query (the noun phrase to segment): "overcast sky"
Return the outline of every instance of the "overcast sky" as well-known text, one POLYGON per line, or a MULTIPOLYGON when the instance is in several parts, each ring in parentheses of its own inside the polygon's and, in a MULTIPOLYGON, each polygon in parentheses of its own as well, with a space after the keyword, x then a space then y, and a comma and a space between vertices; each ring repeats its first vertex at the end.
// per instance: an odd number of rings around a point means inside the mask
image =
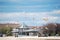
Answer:
POLYGON ((32 25, 37 26, 43 25, 43 24, 51 22, 56 23, 54 22, 59 23, 60 23, 60 0, 0 0, 0 23, 8 23, 8 22, 12 23, 10 22, 15 23, 13 22, 18 23, 24 23, 28 25, 32 25))

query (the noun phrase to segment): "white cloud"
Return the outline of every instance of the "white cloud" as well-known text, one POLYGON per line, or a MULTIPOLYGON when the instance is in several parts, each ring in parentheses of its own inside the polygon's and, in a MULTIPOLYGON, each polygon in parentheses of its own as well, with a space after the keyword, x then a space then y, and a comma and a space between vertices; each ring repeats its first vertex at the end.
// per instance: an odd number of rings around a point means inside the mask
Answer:
POLYGON ((55 13, 60 14, 60 10, 54 10, 53 13, 55 13))
POLYGON ((35 12, 37 13, 33 12, 32 13, 30 12, 31 13, 27 12, 20 12, 16 13, 18 12, 12 13, 0 13, 0 18, 5 18, 16 17, 51 17, 52 19, 51 15, 48 14, 53 14, 54 12, 54 16, 56 12, 57 14, 60 13, 60 10, 54 10, 56 11, 46 12, 35 12))
POLYGON ((17 21, 0 21, 0 23, 10 23, 15 24, 19 24, 19 22, 17 21))
MULTIPOLYGON (((26 18, 25 21, 27 20, 29 21, 28 19, 30 19, 33 20, 33 17, 35 21, 38 21, 39 22, 39 21, 44 21, 44 20, 47 20, 49 22, 49 21, 55 21, 58 20, 60 17, 57 16, 52 16, 48 14, 54 14, 55 15, 56 12, 57 14, 60 13, 60 10, 54 10, 54 11, 50 11, 50 12, 37 12, 35 13, 35 12, 33 12, 31 13, 31 12, 29 13, 29 12, 20 12, 18 13, 16 12, 16 13, 0 13, 0 19, 10 18, 11 19, 11 18, 16 18, 16 19, 21 17, 21 18, 23 17, 26 18), (31 18, 32 18, 32 19, 31 18)), ((20 19, 19 20, 20 20, 20 19)))
POLYGON ((43 12, 41 13, 29 13, 22 12, 18 13, 0 13, 0 17, 34 17, 37 16, 35 17, 39 16, 37 17, 44 15, 45 15, 47 14, 43 12))
POLYGON ((43 20, 47 21, 52 20, 50 21, 54 20, 53 21, 58 19, 58 17, 50 16, 48 17, 43 17, 43 20))
POLYGON ((33 16, 34 14, 34 16, 42 14, 47 14, 51 13, 49 14, 56 13, 60 13, 60 10, 53 10, 55 11, 45 12, 17 12, 13 13, 15 12, 11 13, 0 13, 1 15, 0 16, 2 15, 13 16, 17 16, 15 15, 19 16, 23 16, 25 15, 29 16, 33 16))

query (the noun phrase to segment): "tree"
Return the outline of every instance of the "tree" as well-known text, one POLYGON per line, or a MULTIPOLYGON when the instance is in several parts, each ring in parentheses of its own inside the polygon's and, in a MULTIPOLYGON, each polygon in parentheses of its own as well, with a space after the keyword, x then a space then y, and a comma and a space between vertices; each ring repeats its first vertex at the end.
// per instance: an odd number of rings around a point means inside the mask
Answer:
POLYGON ((56 34, 56 29, 57 25, 54 23, 50 23, 45 25, 45 28, 48 32, 50 37, 51 36, 56 34), (49 30, 46 29, 47 27, 48 29, 49 30))
POLYGON ((12 32, 12 28, 10 27, 2 27, 4 28, 0 28, 0 33, 5 34, 7 36, 11 36, 12 34, 11 30, 12 32))

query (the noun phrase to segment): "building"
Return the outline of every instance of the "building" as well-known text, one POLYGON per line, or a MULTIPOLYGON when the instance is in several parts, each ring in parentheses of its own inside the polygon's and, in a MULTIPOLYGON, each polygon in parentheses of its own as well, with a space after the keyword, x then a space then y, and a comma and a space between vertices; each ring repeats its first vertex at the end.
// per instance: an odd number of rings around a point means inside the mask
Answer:
POLYGON ((56 24, 53 23, 43 26, 38 27, 32 26, 33 27, 29 26, 28 26, 24 24, 17 28, 13 29, 13 31, 12 31, 15 36, 40 36, 38 37, 45 36, 52 36, 52 35, 56 36, 56 34, 59 34, 60 36, 60 24, 56 24))
POLYGON ((32 29, 32 28, 24 24, 22 25, 21 26, 17 28, 12 30, 13 34, 13 35, 17 37, 18 36, 38 36, 38 32, 37 28, 32 29))

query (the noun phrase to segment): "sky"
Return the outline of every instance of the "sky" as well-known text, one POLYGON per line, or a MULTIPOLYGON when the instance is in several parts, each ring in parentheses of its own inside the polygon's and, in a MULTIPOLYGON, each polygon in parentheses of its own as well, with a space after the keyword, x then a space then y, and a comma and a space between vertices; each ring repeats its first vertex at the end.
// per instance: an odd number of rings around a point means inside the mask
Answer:
POLYGON ((60 18, 59 20, 60 16, 60 0, 0 0, 0 23, 18 23, 22 24, 25 23, 26 25, 35 26, 39 26, 43 25, 47 23, 60 23, 60 18))

